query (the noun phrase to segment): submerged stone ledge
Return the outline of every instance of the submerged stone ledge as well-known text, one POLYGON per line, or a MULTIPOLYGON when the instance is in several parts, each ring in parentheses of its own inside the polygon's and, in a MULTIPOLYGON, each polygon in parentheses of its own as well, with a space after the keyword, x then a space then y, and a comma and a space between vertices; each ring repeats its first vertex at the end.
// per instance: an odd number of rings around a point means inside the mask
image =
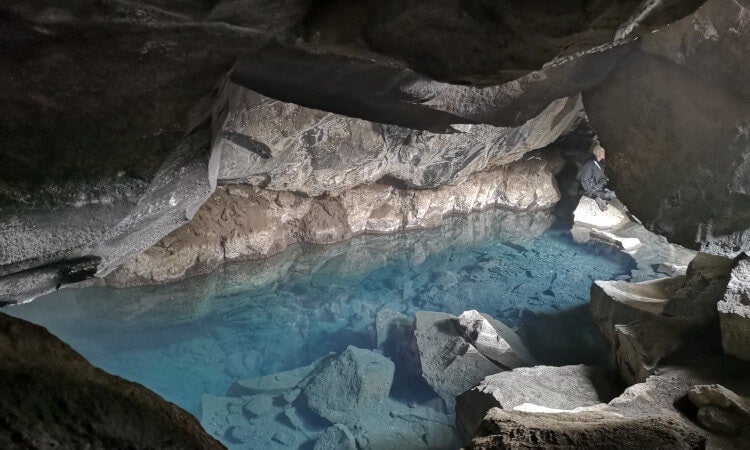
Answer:
POLYGON ((339 195, 314 197, 282 191, 273 191, 245 185, 221 186, 190 223, 167 236, 154 246, 108 276, 106 280, 109 285, 121 287, 172 282, 188 277, 207 273, 219 267, 226 261, 264 258, 278 253, 296 242, 327 244, 344 240, 363 233, 382 234, 440 226, 448 215, 468 213, 494 207, 523 211, 545 210, 554 206, 560 198, 555 176, 562 166, 562 160, 555 153, 530 154, 522 160, 490 170, 473 173, 461 185, 446 185, 431 189, 403 189, 383 184, 356 187, 339 195))

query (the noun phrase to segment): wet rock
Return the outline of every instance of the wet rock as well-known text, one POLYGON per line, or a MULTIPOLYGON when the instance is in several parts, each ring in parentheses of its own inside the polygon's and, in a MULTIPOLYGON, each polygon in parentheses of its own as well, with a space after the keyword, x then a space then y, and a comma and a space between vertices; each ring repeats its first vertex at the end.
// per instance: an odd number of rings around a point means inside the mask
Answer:
POLYGON ((249 186, 233 185, 219 188, 187 225, 168 235, 151 248, 107 277, 107 284, 118 286, 167 283, 212 271, 226 261, 263 258, 279 253, 295 242, 328 243, 339 241, 363 233, 390 233, 407 229, 419 229, 441 225, 451 214, 462 214, 494 207, 536 211, 552 207, 560 199, 554 175, 556 155, 552 154, 543 157, 531 156, 522 160, 484 172, 472 173, 462 185, 417 190, 396 188, 385 184, 359 186, 335 196, 313 198, 297 193, 273 191, 249 186))
POLYGON ((560 367, 540 366, 520 368, 486 377, 476 386, 458 396, 456 409, 457 423, 462 433, 467 437, 473 436, 487 413, 494 407, 510 410, 525 404, 531 404, 545 408, 569 410, 579 407, 596 405, 602 402, 598 392, 598 375, 594 369, 583 365, 573 365, 560 367))
POLYGON ((415 334, 423 376, 425 380, 446 403, 449 410, 454 410, 456 396, 481 381, 484 377, 501 371, 502 369, 480 353, 469 343, 463 337, 457 317, 444 313, 420 311, 415 314, 415 334))
POLYGON ((601 211, 594 200, 588 197, 582 196, 577 207, 574 211, 574 223, 579 226, 590 227, 606 230, 622 226, 630 221, 624 210, 618 207, 618 201, 612 201, 605 211, 601 211))
POLYGON ((626 418, 610 412, 594 412, 533 414, 519 411, 509 411, 496 408, 491 410, 484 420, 478 437, 469 442, 466 449, 531 448, 561 446, 576 448, 600 448, 604 443, 621 444, 641 448, 668 448, 687 449, 704 448, 706 439, 675 419, 656 416, 637 418, 626 418))
POLYGON ((750 360, 750 256, 746 253, 736 259, 732 270, 727 288, 723 298, 717 305, 719 314, 722 336, 722 344, 725 352, 743 359, 750 360))
POLYGON ((339 423, 350 426, 358 424, 362 417, 377 413, 381 403, 388 395, 393 381, 394 365, 388 358, 371 351, 349 346, 343 353, 321 365, 311 377, 309 382, 303 389, 303 394, 311 410, 334 423, 339 423))
POLYGON ((693 386, 688 392, 688 398, 698 409, 697 417, 701 424, 710 431, 721 433, 735 433, 746 427, 750 420, 750 401, 737 395, 732 391, 718 384, 693 386))
POLYGON ((357 448, 355 438, 346 426, 339 424, 334 424, 334 425, 326 429, 317 439, 314 446, 314 450, 356 450, 357 448))
POLYGON ((685 275, 687 271, 687 265, 681 265, 670 263, 661 263, 657 269, 657 272, 665 274, 671 277, 681 275, 685 275))
POLYGON ((171 447, 219 449, 223 446, 208 435, 192 415, 140 385, 109 374, 89 364, 82 356, 40 326, 0 313, 0 392, 0 448, 94 448, 98 447, 159 448, 171 447))
POLYGON ((478 350, 484 356, 505 368, 512 369, 518 367, 532 365, 535 361, 521 341, 520 337, 510 328, 486 314, 481 314, 475 310, 469 310, 459 315, 458 319, 464 338, 478 350))
POLYGON ((269 395, 284 394, 295 389, 299 385, 317 368, 332 358, 332 354, 321 358, 315 361, 310 365, 282 372, 242 380, 238 380, 232 383, 227 391, 227 396, 234 397, 262 394, 269 395))
POLYGON ((631 237, 623 237, 613 233, 594 229, 590 233, 591 236, 598 239, 615 246, 627 253, 633 253, 639 249, 642 245, 641 241, 637 238, 631 237))

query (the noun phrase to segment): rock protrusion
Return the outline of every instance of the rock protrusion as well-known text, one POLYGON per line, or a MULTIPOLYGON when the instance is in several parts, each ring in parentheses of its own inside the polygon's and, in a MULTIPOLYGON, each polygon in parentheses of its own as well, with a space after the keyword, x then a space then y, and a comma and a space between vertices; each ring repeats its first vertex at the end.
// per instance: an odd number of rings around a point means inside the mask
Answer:
POLYGON ((465 339, 470 343, 483 355, 497 364, 509 369, 525 366, 533 365, 534 359, 522 343, 520 337, 510 328, 486 314, 482 314, 475 310, 468 310, 458 316, 459 325, 465 339))
POLYGON ((688 398, 698 409, 697 417, 700 423, 709 430, 718 433, 734 434, 747 427, 750 422, 750 400, 740 397, 732 391, 718 384, 711 385, 699 385, 691 387, 688 393, 688 398))
POLYGON ((732 269, 729 282, 723 298, 717 305, 719 314, 722 336, 722 345, 726 353, 750 361, 750 255, 745 253, 736 259, 734 268, 732 269))

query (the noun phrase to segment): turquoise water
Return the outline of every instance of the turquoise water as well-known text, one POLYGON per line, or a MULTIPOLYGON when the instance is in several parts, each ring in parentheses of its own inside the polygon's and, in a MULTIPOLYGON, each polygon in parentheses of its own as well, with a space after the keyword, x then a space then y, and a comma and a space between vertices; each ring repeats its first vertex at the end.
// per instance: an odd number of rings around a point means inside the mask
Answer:
MULTIPOLYGON (((388 236, 365 236, 330 246, 296 246, 264 262, 233 263, 214 273, 171 285, 121 290, 101 287, 66 289, 26 304, 2 310, 46 327, 102 369, 142 384, 199 417, 202 394, 224 395, 232 381, 301 367, 330 352, 340 352, 350 345, 370 350, 376 347, 373 318, 380 309, 390 309, 412 317, 415 311, 430 310, 458 314, 471 308, 487 313, 516 329, 541 364, 602 363, 607 351, 591 324, 586 307, 592 280, 626 277, 635 264, 630 257, 601 244, 575 244, 564 227, 552 225, 553 217, 546 213, 528 215, 495 210, 450 219, 439 229, 388 236)), ((410 392, 415 399, 397 400, 435 404, 427 386, 397 386, 392 391, 410 392)), ((253 446, 222 435, 224 442, 232 447, 249 448, 253 446)))

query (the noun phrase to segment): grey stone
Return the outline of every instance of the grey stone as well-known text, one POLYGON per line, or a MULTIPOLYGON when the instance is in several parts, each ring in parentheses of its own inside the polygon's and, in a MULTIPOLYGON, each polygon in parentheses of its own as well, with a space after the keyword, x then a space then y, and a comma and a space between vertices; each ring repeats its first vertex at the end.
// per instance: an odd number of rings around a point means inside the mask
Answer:
POLYGON ((737 395, 732 391, 718 384, 711 385, 700 385, 691 387, 688 393, 688 398, 698 409, 698 419, 702 425, 711 431, 719 433, 736 433, 745 427, 750 423, 750 401, 737 395))
POLYGON ((524 366, 533 365, 534 359, 523 344, 519 336, 509 327, 485 314, 481 314, 475 310, 470 310, 459 314, 458 319, 464 338, 470 343, 484 356, 498 364, 509 369, 524 366))
POLYGON ((304 396, 311 410, 334 423, 341 423, 348 426, 357 425, 363 416, 377 413, 382 402, 389 395, 394 373, 394 363, 387 358, 371 351, 349 346, 343 353, 321 365, 311 377, 309 382, 303 389, 304 396))
POLYGON ((612 202, 605 211, 601 211, 594 200, 588 197, 582 196, 577 207, 574 211, 574 223, 579 226, 590 227, 605 230, 616 228, 624 225, 630 221, 627 215, 619 206, 617 201, 612 202))
POLYGON ((227 396, 235 397, 259 394, 273 395, 280 394, 285 394, 293 390, 301 384, 316 368, 325 363, 333 357, 331 354, 318 359, 310 365, 290 370, 248 379, 234 381, 227 390, 227 396))
POLYGON ((347 427, 341 424, 334 424, 334 425, 326 429, 317 439, 314 446, 314 450, 357 450, 356 442, 354 437, 347 427))
POLYGON ((745 253, 736 259, 724 297, 719 301, 717 306, 719 314, 722 336, 722 344, 725 352, 743 359, 750 360, 750 256, 745 253))
POLYGON ((510 410, 525 404, 531 404, 546 408, 568 410, 588 406, 597 405, 601 402, 595 381, 598 376, 594 369, 583 365, 573 365, 560 367, 540 366, 520 368, 486 377, 476 386, 458 396, 456 409, 457 423, 464 436, 472 437, 486 414, 494 407, 510 410))
POLYGON ((453 410, 455 406, 455 399, 457 395, 473 386, 487 376, 503 370, 483 355, 473 346, 463 338, 458 320, 455 316, 438 312, 418 311, 416 315, 414 334, 416 338, 423 378, 446 403, 449 410, 453 410))

